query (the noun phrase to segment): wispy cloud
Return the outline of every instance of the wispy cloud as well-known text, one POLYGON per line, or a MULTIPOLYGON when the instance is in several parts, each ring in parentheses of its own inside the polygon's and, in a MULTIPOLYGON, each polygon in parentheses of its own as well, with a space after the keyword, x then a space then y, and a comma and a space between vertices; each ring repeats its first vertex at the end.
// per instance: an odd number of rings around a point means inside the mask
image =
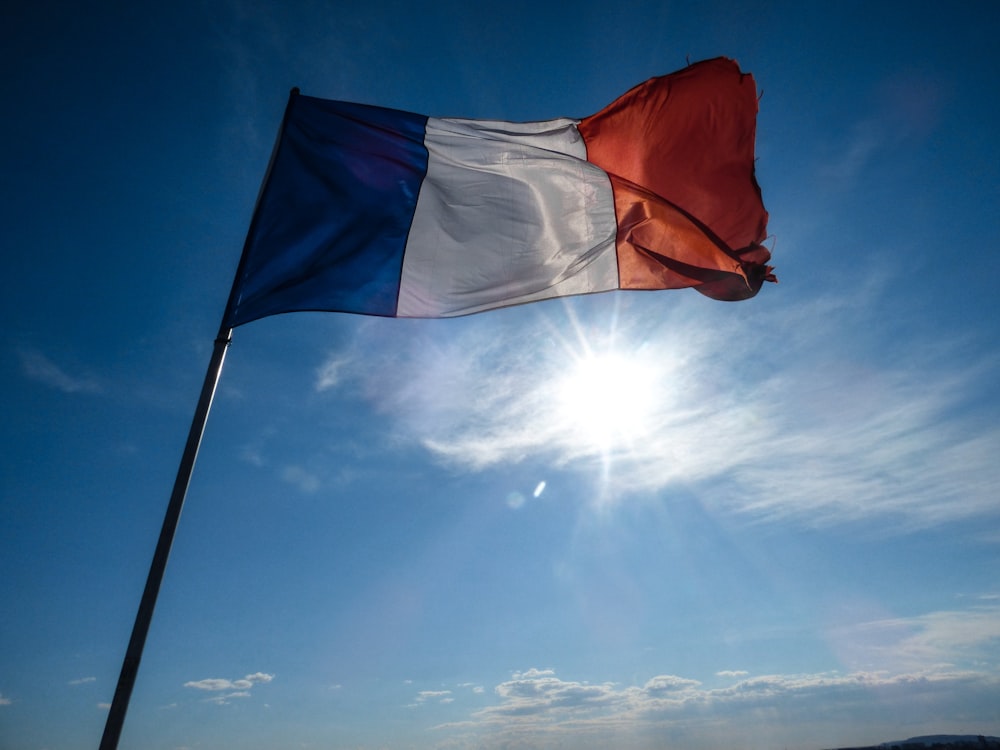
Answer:
MULTIPOLYGON (((270 146, 281 115, 280 109, 270 113, 270 119, 261 122, 260 99, 269 100, 279 79, 272 79, 275 63, 265 64, 265 60, 280 60, 293 68, 309 65, 317 77, 333 88, 316 94, 329 96, 336 93, 341 81, 349 81, 357 85, 372 85, 372 78, 353 62, 358 52, 358 44, 371 44, 370 35, 358 27, 353 15, 326 26, 299 30, 294 34, 287 34, 286 8, 248 0, 228 0, 218 6, 226 9, 224 22, 214 24, 221 73, 225 76, 226 110, 232 113, 220 138, 219 148, 233 160, 246 164, 245 151, 270 146), (241 154, 242 160, 236 160, 235 154, 241 154), (354 55, 345 53, 353 49, 354 55)), ((256 183, 261 177, 255 172, 246 174, 256 183)))
POLYGON ((941 113, 949 97, 947 85, 929 75, 914 76, 905 74, 892 76, 877 83, 876 107, 843 131, 838 140, 830 144, 828 157, 819 167, 819 177, 833 186, 849 188, 871 168, 874 161, 883 153, 901 146, 913 146, 914 142, 920 142, 936 129, 941 119, 941 113))
POLYGON ((267 461, 264 457, 258 446, 246 445, 241 449, 240 454, 241 459, 253 466, 258 468, 262 468, 268 465, 267 461))
POLYGON ((77 679, 71 680, 66 684, 73 686, 96 682, 96 677, 86 677, 77 679))
POLYGON ((266 143, 270 137, 269 124, 258 123, 259 109, 258 104, 261 73, 255 68, 259 61, 259 50, 266 49, 283 57, 287 50, 286 39, 269 11, 256 3, 233 0, 221 6, 228 9, 228 23, 216 25, 216 39, 220 54, 221 69, 227 80, 226 90, 229 96, 228 109, 234 114, 227 125, 223 147, 235 151, 257 148, 266 143))
POLYGON ((341 372, 347 363, 346 358, 342 355, 331 355, 316 371, 315 390, 320 393, 335 387, 339 384, 341 377, 341 372))
POLYGON ((879 120, 868 119, 855 124, 843 141, 837 144, 834 155, 820 167, 820 176, 829 182, 847 184, 859 177, 868 166, 875 154, 886 146, 887 138, 885 127, 879 120))
POLYGON ((0 706, 4 706, 11 705, 12 701, 8 698, 6 697, 2 694, 0 694, 0 706))
MULTIPOLYGON (((256 469, 264 470, 304 494, 312 494, 320 490, 324 483, 324 477, 303 465, 286 463, 280 460, 276 460, 271 456, 272 448, 269 441, 273 435, 273 431, 266 430, 251 442, 242 446, 240 450, 240 458, 245 462, 256 469)), ((342 469, 339 476, 344 475, 348 470, 342 469)))
POLYGON ((291 465, 284 468, 281 473, 281 478, 287 483, 292 485, 302 492, 308 494, 316 492, 321 487, 321 481, 316 475, 299 466, 291 465))
POLYGON ((42 352, 32 349, 19 349, 18 355, 24 375, 33 380, 66 393, 99 393, 102 389, 100 382, 93 376, 88 374, 72 373, 58 365, 42 352))
POLYGON ((996 649, 1000 641, 1000 607, 992 603, 963 610, 938 611, 908 618, 888 618, 860 623, 831 630, 827 635, 843 663, 852 668, 897 671, 924 669, 935 665, 960 666, 967 668, 996 661, 996 649))
POLYGON ((424 690, 418 692, 415 703, 420 704, 429 702, 450 703, 454 701, 451 690, 424 690))
POLYGON ((809 525, 841 523, 877 516, 896 518, 901 529, 996 512, 995 498, 1000 492, 1000 427, 969 405, 997 377, 998 362, 985 350, 950 341, 904 351, 879 328, 879 287, 860 285, 852 291, 781 308, 749 308, 741 317, 701 305, 678 304, 653 320, 637 313, 629 321, 576 322, 576 340, 552 331, 573 328, 574 320, 520 326, 516 338, 486 335, 474 325, 450 331, 448 341, 398 340, 375 369, 369 364, 362 387, 378 409, 394 417, 401 438, 416 441, 442 461, 472 472, 531 459, 601 477, 597 491, 604 499, 654 491, 676 484, 697 488, 704 501, 764 519, 794 518, 809 525), (647 404, 640 438, 609 447, 581 439, 582 432, 560 404, 559 378, 584 352, 611 349, 655 368, 656 399, 647 404))
POLYGON ((183 683, 185 687, 219 694, 211 697, 206 700, 223 705, 233 698, 245 698, 250 697, 252 688, 256 685, 269 683, 274 679, 274 675, 260 672, 246 675, 243 679, 232 680, 224 678, 211 678, 183 683))

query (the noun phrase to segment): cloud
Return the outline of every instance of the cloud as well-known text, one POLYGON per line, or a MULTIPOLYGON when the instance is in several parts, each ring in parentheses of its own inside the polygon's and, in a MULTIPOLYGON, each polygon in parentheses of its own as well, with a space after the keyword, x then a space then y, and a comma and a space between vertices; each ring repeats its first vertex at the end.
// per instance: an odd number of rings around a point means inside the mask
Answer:
POLYGON ((101 391, 102 387, 96 378, 89 375, 76 375, 68 372, 39 351, 31 349, 23 349, 18 351, 22 372, 30 379, 66 393, 97 393, 101 391))
POLYGON ((555 671, 551 669, 542 669, 532 668, 524 672, 514 672, 512 676, 514 680, 529 679, 533 679, 541 677, 555 676, 555 671))
POLYGON ((453 701, 450 690, 425 690, 423 691, 419 691, 416 698, 416 703, 424 703, 430 701, 436 700, 441 703, 449 703, 453 701))
POLYGON ((316 374, 315 389, 319 393, 333 388, 339 384, 341 379, 341 372, 347 363, 346 357, 342 355, 333 355, 326 360, 317 370, 316 374))
POLYGON ((395 420, 397 440, 419 443, 442 463, 472 472, 527 461, 543 462, 593 476, 594 497, 604 501, 680 486, 697 491, 706 503, 764 519, 793 519, 813 527, 890 516, 901 530, 997 512, 995 498, 1000 492, 1000 426, 985 413, 969 406, 997 379, 998 361, 974 342, 936 341, 908 350, 879 327, 880 281, 876 279, 833 297, 816 298, 782 307, 746 307, 746 315, 733 316, 714 307, 684 303, 644 316, 645 302, 635 302, 627 323, 621 316, 595 313, 593 319, 550 322, 541 316, 519 326, 516 338, 489 332, 492 322, 448 330, 448 340, 436 341, 432 330, 379 333, 392 339, 357 382, 377 409, 395 420), (558 379, 586 352, 610 350, 655 369, 656 398, 647 405, 640 439, 604 446, 581 438, 581 429, 559 409, 558 379), (576 340, 552 332, 576 329, 576 340), (768 340, 781 341, 773 353, 768 340))
POLYGON ((513 747, 637 748, 671 746, 709 749, 739 733, 746 747, 862 745, 894 737, 900 725, 912 728, 912 734, 935 733, 942 727, 994 722, 1000 701, 1000 673, 996 668, 996 648, 1000 641, 1000 605, 976 604, 964 610, 934 611, 910 617, 860 621, 830 632, 831 646, 844 663, 844 670, 750 676, 746 670, 722 670, 714 674, 728 683, 715 687, 684 675, 658 674, 632 684, 565 679, 549 668, 517 672, 494 688, 495 703, 471 712, 466 720, 440 725, 437 729, 455 734, 456 743, 485 748, 513 747))
POLYGON ((843 128, 838 140, 830 145, 830 152, 826 160, 819 166, 819 177, 848 189, 869 170, 880 155, 901 147, 912 147, 927 138, 938 126, 949 95, 948 86, 928 75, 896 74, 877 83, 876 108, 848 127, 843 128))
POLYGON ((467 721, 440 725, 437 730, 455 733, 457 745, 465 739, 482 748, 517 747, 637 748, 675 744, 696 748, 716 747, 715 739, 739 733, 746 746, 772 746, 776 738, 779 743, 812 744, 830 738, 829 729, 849 717, 856 722, 860 716, 890 730, 901 723, 930 729, 952 717, 975 722, 991 719, 993 701, 1000 696, 1000 679, 991 673, 954 670, 890 674, 882 672, 825 673, 757 676, 723 688, 704 688, 699 681, 673 675, 656 675, 640 687, 564 680, 551 673, 507 681, 495 688, 500 703, 474 712, 467 721))
POLYGON ((513 679, 496 686, 495 692, 502 700, 501 704, 483 711, 480 716, 506 716, 513 717, 544 713, 560 714, 573 712, 581 708, 591 708, 618 701, 612 682, 596 685, 583 682, 569 682, 559 679, 552 670, 531 669, 523 673, 515 673, 513 679))
POLYGON ((820 167, 820 176, 829 181, 847 183, 856 180, 867 167, 877 152, 885 148, 888 136, 882 123, 874 119, 868 119, 853 125, 845 141, 836 145, 836 155, 820 167))
POLYGON ((259 448, 255 446, 244 446, 240 451, 240 458, 255 467, 262 468, 267 466, 267 462, 259 448))
POLYGON ((246 675, 243 679, 232 680, 223 678, 211 678, 188 682, 184 683, 184 687, 205 691, 221 693, 206 699, 212 702, 223 705, 233 698, 246 698, 251 696, 250 689, 259 684, 266 684, 274 680, 274 675, 258 672, 246 675))
POLYGON ((4 706, 11 705, 12 701, 8 698, 0 694, 0 706, 4 706))
POLYGON ((96 677, 85 677, 83 678, 75 679, 68 682, 67 684, 73 686, 79 685, 83 684, 96 682, 96 677))
POLYGON ((905 618, 887 618, 831 629, 828 633, 828 639, 843 663, 853 668, 898 671, 921 669, 931 665, 961 665, 967 669, 995 659, 996 648, 1000 643, 1000 605, 981 605, 964 610, 938 611, 905 618))
POLYGON ((697 688, 701 683, 695 680, 686 679, 670 675, 656 676, 644 684, 643 689, 647 694, 654 695, 660 695, 682 691, 692 688, 697 688))
POLYGON ((321 482, 318 477, 300 466, 291 465, 284 468, 282 472, 281 477, 284 481, 292 485, 302 492, 308 494, 315 493, 321 487, 321 482))
POLYGON ((201 690, 212 691, 230 689, 234 687, 233 681, 226 679, 204 679, 197 681, 190 681, 184 684, 184 687, 192 688, 201 690))

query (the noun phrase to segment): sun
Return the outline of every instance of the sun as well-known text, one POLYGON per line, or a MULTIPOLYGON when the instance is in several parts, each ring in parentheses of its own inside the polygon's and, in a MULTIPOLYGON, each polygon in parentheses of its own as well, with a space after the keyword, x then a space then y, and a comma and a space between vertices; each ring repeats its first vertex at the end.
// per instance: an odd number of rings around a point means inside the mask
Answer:
POLYGON ((559 418, 561 422, 589 447, 605 451, 631 447, 653 428, 652 415, 656 413, 661 399, 660 371, 656 367, 639 356, 613 352, 595 353, 591 352, 577 359, 571 369, 556 385, 559 418))

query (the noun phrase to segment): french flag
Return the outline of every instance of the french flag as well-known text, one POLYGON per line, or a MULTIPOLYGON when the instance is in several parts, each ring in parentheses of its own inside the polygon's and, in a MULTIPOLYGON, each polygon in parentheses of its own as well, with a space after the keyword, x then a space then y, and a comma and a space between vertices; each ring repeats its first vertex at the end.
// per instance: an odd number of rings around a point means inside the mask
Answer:
POLYGON ((716 299, 737 300, 754 296, 765 280, 773 280, 765 240, 767 216, 754 174, 754 143, 758 97, 754 79, 731 60, 718 57, 642 83, 593 116, 524 123, 431 117, 366 105, 318 99, 293 92, 251 225, 223 322, 229 328, 277 313, 313 310, 395 317, 435 318, 456 316, 557 297, 623 289, 644 290, 692 287, 716 299))

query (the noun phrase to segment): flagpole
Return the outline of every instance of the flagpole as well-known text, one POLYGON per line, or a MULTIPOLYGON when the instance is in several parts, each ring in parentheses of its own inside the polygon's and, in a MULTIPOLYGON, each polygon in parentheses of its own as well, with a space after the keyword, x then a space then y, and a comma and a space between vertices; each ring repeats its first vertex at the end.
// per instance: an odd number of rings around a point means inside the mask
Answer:
POLYGON ((236 316, 244 267, 247 261, 247 249, 257 221, 258 208, 276 158, 284 129, 291 108, 300 90, 292 87, 282 121, 260 189, 246 240, 224 313, 181 460, 135 621, 106 723, 99 750, 117 750, 118 743, 169 554, 193 471, 195 462, 221 373, 226 353, 231 342, 233 327, 241 323, 236 316))
POLYGON ((226 352, 232 340, 232 329, 223 324, 219 331, 194 415, 142 596, 101 741, 100 750, 116 750, 138 669, 163 576, 211 406, 221 374, 226 352))

